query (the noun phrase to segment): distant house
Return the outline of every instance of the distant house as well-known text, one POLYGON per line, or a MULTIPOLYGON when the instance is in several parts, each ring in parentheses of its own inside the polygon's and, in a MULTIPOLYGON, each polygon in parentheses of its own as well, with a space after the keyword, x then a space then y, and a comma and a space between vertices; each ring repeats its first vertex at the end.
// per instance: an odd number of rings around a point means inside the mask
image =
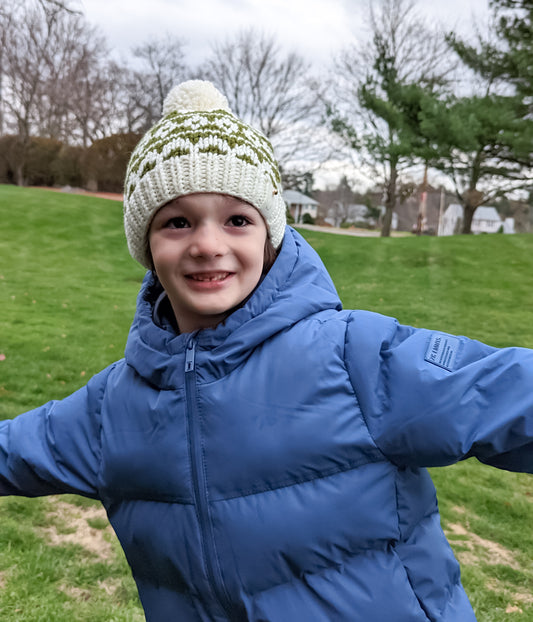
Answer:
POLYGON ((347 213, 346 220, 353 223, 366 221, 368 214, 368 208, 363 204, 350 204, 347 208, 347 213))
MULTIPOLYGON (((339 227, 343 223, 350 226, 369 228, 374 228, 379 224, 374 217, 370 215, 367 206, 363 204, 350 204, 345 206, 340 202, 335 201, 332 207, 328 210, 327 215, 324 221, 328 224, 334 227, 339 227)), ((398 214, 394 211, 392 215, 391 229, 398 230, 398 214)), ((377 207, 379 213, 379 217, 381 221, 385 213, 385 207, 381 205, 377 207)))
POLYGON ((472 223, 472 233, 496 233, 501 229, 503 222, 497 211, 494 207, 481 206, 476 209, 472 223))
POLYGON ((285 190, 283 193, 283 197, 291 214, 294 219, 295 223, 301 223, 303 217, 306 213, 314 219, 316 219, 319 202, 295 190, 285 190))
POLYGON ((439 224, 438 233, 439 236, 447 236, 457 234, 461 232, 464 211, 462 206, 458 204, 450 204, 446 209, 443 214, 439 224))
MULTIPOLYGON (((501 229, 505 233, 514 233, 514 219, 508 218, 503 222, 495 207, 481 206, 476 209, 473 217, 471 230, 473 234, 488 233, 498 233, 501 229)), ((456 204, 450 204, 443 214, 439 228, 438 235, 443 236, 456 234, 461 232, 464 212, 463 206, 456 204)))
POLYGON ((507 217, 503 222, 503 233, 508 234, 513 234, 516 232, 515 229, 515 219, 511 217, 507 217))
POLYGON ((368 210, 365 204, 350 204, 345 206, 340 202, 335 202, 333 207, 328 210, 327 217, 325 218, 325 222, 337 228, 343 222, 351 224, 360 223, 364 222, 375 226, 375 219, 368 219, 368 210))

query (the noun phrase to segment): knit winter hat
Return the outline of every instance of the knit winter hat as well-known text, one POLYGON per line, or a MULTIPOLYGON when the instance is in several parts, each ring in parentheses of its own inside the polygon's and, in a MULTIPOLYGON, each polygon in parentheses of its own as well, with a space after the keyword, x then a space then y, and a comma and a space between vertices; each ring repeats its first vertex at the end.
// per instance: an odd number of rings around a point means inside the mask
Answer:
POLYGON ((227 100, 210 82, 191 80, 173 88, 164 102, 163 116, 141 140, 133 151, 126 174, 124 196, 124 221, 126 237, 131 255, 145 267, 150 268, 147 236, 152 219, 159 208, 179 196, 201 192, 221 193, 237 197, 250 203, 262 214, 267 224, 272 244, 276 249, 282 243, 286 222, 286 209, 282 194, 280 174, 271 144, 265 136, 239 119, 230 111, 227 100))

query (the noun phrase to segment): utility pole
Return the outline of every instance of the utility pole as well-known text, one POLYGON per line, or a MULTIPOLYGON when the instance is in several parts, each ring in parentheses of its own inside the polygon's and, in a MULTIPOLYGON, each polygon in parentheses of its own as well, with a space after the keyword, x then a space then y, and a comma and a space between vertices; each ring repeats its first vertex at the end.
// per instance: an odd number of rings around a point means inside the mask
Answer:
POLYGON ((419 208, 416 227, 416 234, 419 235, 426 231, 427 225, 427 186, 428 182, 427 178, 428 172, 428 166, 426 162, 424 170, 424 175, 421 190, 419 208))
POLYGON ((445 194, 444 187, 441 187, 440 201, 439 210, 439 216, 438 223, 437 236, 441 236, 443 233, 442 228, 443 230, 442 219, 442 218, 444 210, 445 198, 445 194))

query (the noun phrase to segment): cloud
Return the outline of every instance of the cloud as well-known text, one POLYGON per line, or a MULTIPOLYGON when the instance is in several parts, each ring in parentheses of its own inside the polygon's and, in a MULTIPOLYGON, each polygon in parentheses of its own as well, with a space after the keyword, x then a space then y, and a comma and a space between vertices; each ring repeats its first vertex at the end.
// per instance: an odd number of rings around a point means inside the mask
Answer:
POLYGON ((353 24, 357 22, 359 13, 350 16, 346 11, 344 0, 268 0, 186 0, 178 3, 171 0, 153 0, 149 3, 138 3, 127 0, 83 0, 82 4, 88 20, 101 28, 108 39, 109 45, 119 51, 123 56, 127 56, 131 48, 149 39, 168 32, 185 40, 191 60, 195 63, 203 59, 209 51, 213 43, 230 37, 241 29, 253 27, 276 36, 285 49, 298 51, 314 63, 322 63, 353 36, 353 24))
MULTIPOLYGON (((224 0, 152 0, 148 2, 133 2, 129 0, 80 0, 88 20, 102 30, 107 37, 109 45, 120 53, 123 58, 129 56, 131 48, 159 35, 170 33, 186 41, 189 61, 193 66, 201 61, 209 52, 213 43, 233 36, 238 30, 253 27, 276 36, 285 49, 299 52, 314 64, 324 66, 342 48, 365 35, 365 16, 368 10, 368 0, 224 0)), ((448 0, 446 4, 422 1, 417 4, 420 13, 451 27, 458 22, 464 24, 470 21, 473 11, 478 15, 487 13, 487 0, 448 0)))

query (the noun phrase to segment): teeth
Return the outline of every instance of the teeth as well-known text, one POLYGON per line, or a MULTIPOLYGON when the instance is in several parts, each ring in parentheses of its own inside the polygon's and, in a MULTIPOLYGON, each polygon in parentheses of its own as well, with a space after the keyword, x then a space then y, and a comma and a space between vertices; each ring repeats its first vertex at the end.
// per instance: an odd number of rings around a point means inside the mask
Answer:
POLYGON ((222 273, 224 274, 210 275, 192 275, 192 279, 198 281, 207 282, 218 281, 222 280, 228 276, 228 273, 222 273))

